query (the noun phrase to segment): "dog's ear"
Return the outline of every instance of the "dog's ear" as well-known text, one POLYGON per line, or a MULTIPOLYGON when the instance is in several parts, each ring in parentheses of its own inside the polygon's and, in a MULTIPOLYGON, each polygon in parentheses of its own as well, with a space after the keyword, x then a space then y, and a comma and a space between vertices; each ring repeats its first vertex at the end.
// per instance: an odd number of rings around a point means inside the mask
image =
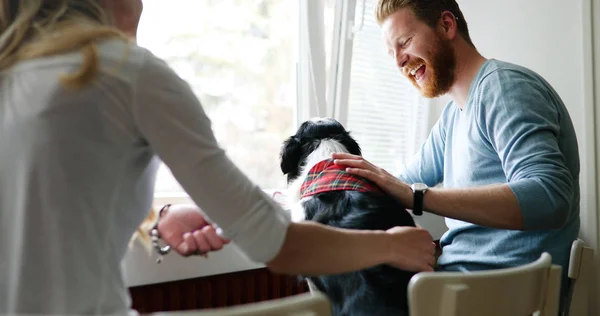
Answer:
POLYGON ((281 150, 280 157, 280 164, 281 170, 284 174, 297 173, 299 168, 300 161, 302 154, 302 146, 298 138, 294 136, 290 136, 284 143, 281 150))
POLYGON ((343 133, 336 138, 348 151, 351 154, 361 156, 362 154, 361 149, 359 145, 353 137, 349 131, 344 131, 344 133, 343 133))

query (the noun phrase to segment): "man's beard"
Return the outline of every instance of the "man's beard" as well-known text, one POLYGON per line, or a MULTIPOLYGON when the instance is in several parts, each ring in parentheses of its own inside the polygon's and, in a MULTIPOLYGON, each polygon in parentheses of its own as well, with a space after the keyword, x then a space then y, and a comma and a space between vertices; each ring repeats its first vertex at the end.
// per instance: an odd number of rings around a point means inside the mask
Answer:
POLYGON ((427 77, 419 86, 413 75, 407 74, 408 78, 421 93, 424 96, 428 98, 434 98, 442 95, 448 92, 454 82, 454 76, 456 64, 455 52, 449 41, 443 39, 436 34, 433 46, 428 55, 429 63, 420 58, 407 65, 404 69, 412 69, 419 65, 425 64, 426 68, 427 77))

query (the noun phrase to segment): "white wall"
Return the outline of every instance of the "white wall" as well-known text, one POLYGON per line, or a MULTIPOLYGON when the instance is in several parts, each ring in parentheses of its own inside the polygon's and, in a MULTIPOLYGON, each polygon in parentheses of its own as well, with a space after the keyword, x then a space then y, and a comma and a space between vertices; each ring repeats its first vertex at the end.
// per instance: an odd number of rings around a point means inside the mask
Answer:
MULTIPOLYGON (((581 235, 588 244, 597 249, 599 241, 597 233, 598 221, 597 205, 598 201, 596 175, 597 154, 596 147, 594 111, 594 93, 592 59, 591 0, 499 0, 493 1, 471 0, 458 0, 469 26, 471 36, 474 43, 485 57, 499 59, 523 65, 539 73, 551 83, 562 98, 568 108, 577 133, 581 166, 580 180, 581 188, 581 210, 582 228, 581 235)), ((600 38, 600 1, 594 0, 595 4, 596 28, 595 38, 600 38)), ((596 40, 596 65, 600 64, 599 40, 596 40)), ((596 89, 600 97, 600 83, 596 89)))
MULTIPOLYGON (((485 57, 499 59, 520 64, 530 68, 544 76, 555 88, 569 109, 578 136, 582 168, 582 184, 588 184, 593 170, 584 170, 588 165, 586 160, 593 155, 593 147, 589 147, 585 139, 589 137, 586 128, 586 106, 591 106, 584 103, 584 64, 582 16, 582 1, 544 0, 506 0, 498 1, 458 0, 470 28, 470 33, 475 44, 485 57)), ((582 204, 586 209, 590 202, 587 197, 595 195, 584 187, 582 189, 582 204)))

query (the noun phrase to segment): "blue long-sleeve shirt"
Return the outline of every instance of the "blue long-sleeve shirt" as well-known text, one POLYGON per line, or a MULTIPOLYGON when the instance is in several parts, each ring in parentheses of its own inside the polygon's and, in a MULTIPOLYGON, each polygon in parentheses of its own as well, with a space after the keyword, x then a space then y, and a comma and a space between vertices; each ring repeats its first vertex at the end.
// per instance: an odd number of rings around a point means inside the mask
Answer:
POLYGON ((420 151, 399 177, 407 183, 423 182, 430 186, 442 183, 445 188, 465 188, 494 184, 507 183, 517 198, 524 222, 524 231, 496 229, 452 219, 445 219, 449 229, 440 240, 443 252, 437 263, 442 270, 470 271, 508 267, 533 262, 545 251, 551 253, 554 263, 562 265, 566 272, 571 244, 577 237, 580 225, 579 214, 579 162, 578 147, 574 128, 566 108, 558 95, 547 82, 534 72, 523 67, 491 59, 484 64, 472 82, 465 107, 462 111, 453 101, 448 103, 420 151))

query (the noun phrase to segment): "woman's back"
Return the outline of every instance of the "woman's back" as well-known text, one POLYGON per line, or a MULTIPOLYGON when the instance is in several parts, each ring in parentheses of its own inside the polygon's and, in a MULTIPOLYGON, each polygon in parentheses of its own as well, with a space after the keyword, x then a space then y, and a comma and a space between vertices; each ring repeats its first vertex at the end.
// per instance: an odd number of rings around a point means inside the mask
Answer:
POLYGON ((79 53, 24 62, 0 74, 0 240, 0 253, 7 255, 0 262, 0 313, 17 313, 96 314, 121 313, 127 309, 129 298, 123 283, 119 265, 132 235, 149 211, 158 161, 154 159, 155 152, 168 166, 186 191, 223 231, 252 261, 265 262, 274 257, 283 243, 289 223, 289 215, 236 167, 219 146, 212 132, 210 121, 190 87, 164 63, 146 50, 120 40, 113 40, 99 45, 100 71, 89 84, 78 90, 63 88, 57 77, 81 68, 81 58, 79 53))
POLYGON ((78 70, 81 63, 81 54, 77 53, 23 62, 0 74, 0 241, 0 252, 4 258, 0 262, 0 313, 106 313, 123 312, 129 304, 118 267, 127 247, 128 240, 150 209, 156 168, 152 153, 133 123, 132 101, 135 96, 135 84, 141 63, 151 54, 121 40, 113 40, 99 45, 101 70, 91 85, 76 90, 64 88, 58 80, 60 75, 78 70))

